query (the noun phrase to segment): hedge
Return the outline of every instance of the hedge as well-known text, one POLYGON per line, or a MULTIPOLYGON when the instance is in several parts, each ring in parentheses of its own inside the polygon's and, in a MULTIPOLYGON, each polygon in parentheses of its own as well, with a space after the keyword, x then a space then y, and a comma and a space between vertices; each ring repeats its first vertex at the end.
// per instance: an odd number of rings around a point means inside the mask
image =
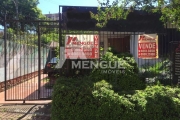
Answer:
POLYGON ((52 120, 111 120, 150 120, 148 119, 161 120, 165 119, 168 120, 176 120, 180 118, 180 89, 176 88, 166 87, 161 85, 149 86, 144 90, 140 90, 126 91, 126 93, 121 91, 115 92, 113 85, 104 80, 99 81, 95 82, 88 77, 78 78, 70 78, 60 77, 56 82, 53 89, 52 112, 52 120))

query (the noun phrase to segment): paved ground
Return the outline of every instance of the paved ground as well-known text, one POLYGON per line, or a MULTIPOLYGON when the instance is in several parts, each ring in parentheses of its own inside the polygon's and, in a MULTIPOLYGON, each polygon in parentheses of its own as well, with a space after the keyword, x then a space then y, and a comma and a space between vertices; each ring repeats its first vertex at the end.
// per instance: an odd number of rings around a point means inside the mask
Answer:
POLYGON ((50 104, 36 105, 16 105, 10 104, 12 105, 0 105, 0 120, 50 120, 50 109, 51 105, 50 104))
POLYGON ((1 92, 0 95, 0 120, 50 120, 50 110, 51 104, 50 106, 51 100, 44 100, 32 101, 30 100, 37 99, 39 98, 37 97, 44 98, 49 98, 52 94, 52 84, 54 83, 50 83, 48 77, 47 79, 47 75, 43 75, 42 73, 41 78, 40 89, 40 93, 38 97, 38 77, 36 77, 25 82, 15 86, 7 90, 6 93, 7 97, 6 98, 9 100, 14 100, 16 99, 18 101, 5 101, 4 95, 5 96, 5 92, 1 92), (24 105, 22 99, 27 100, 25 102, 25 104, 24 105), (20 100, 21 98, 21 101, 18 100, 20 100))
MULTIPOLYGON (((42 78, 41 81, 40 86, 37 85, 39 85, 38 82, 38 77, 36 77, 25 82, 15 86, 11 88, 6 91, 6 99, 9 100, 15 100, 17 101, 22 100, 20 101, 25 100, 35 100, 39 98, 39 97, 42 98, 47 98, 51 97, 52 93, 52 89, 51 87, 52 83, 49 83, 49 81, 47 77, 47 75, 42 74, 41 77, 42 78), (38 88, 40 88, 40 94, 38 94, 38 88)), ((6 102, 5 101, 5 92, 1 92, 0 95, 0 103, 8 103, 6 102)))

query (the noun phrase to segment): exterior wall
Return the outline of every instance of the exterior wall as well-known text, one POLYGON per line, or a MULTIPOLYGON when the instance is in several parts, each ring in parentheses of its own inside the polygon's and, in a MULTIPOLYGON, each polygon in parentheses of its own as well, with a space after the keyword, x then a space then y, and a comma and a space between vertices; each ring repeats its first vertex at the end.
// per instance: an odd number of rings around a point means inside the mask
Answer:
MULTIPOLYGON (((51 19, 54 20, 59 20, 59 13, 55 13, 53 14, 45 14, 46 17, 51 19)), ((60 17, 60 19, 61 19, 61 18, 60 17)))
POLYGON ((103 30, 101 34, 101 32, 99 33, 100 39, 100 43, 103 42, 103 45, 102 45, 104 48, 104 54, 107 51, 108 47, 108 38, 112 38, 119 37, 117 38, 123 37, 129 35, 130 35, 130 52, 134 57, 139 66, 146 64, 154 64, 158 62, 159 60, 160 62, 160 58, 154 59, 146 59, 138 58, 138 34, 142 34, 144 33, 139 33, 137 34, 136 32, 135 34, 130 32, 126 32, 126 34, 119 32, 113 34, 112 32, 104 32, 103 30))

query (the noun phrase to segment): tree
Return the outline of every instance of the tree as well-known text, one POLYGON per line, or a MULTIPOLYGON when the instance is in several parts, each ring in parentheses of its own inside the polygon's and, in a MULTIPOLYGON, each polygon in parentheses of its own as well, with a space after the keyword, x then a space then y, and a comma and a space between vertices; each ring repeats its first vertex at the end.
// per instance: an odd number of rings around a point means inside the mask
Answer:
POLYGON ((108 20, 113 19, 119 20, 120 19, 126 19, 127 16, 129 12, 133 9, 137 9, 146 11, 154 13, 161 13, 162 16, 161 16, 160 20, 166 24, 166 23, 170 23, 174 25, 179 29, 180 29, 180 1, 178 0, 122 0, 114 0, 110 6, 110 0, 103 0, 103 2, 102 2, 99 0, 97 0, 100 6, 98 8, 98 13, 96 14, 91 13, 92 17, 98 21, 97 24, 98 27, 104 27, 107 23, 108 20))
POLYGON ((178 0, 173 0, 169 2, 169 4, 161 9, 162 17, 161 15, 161 20, 165 23, 169 22, 170 23, 180 30, 180 1, 178 0))
POLYGON ((165 24, 169 23, 175 25, 176 27, 176 28, 180 29, 180 1, 178 0, 132 0, 135 4, 136 9, 138 6, 141 10, 145 10, 149 12, 160 13, 161 13, 161 17, 160 20, 165 24))
MULTIPOLYGON (((30 20, 45 19, 45 16, 44 16, 39 8, 37 8, 37 6, 39 3, 39 1, 37 0, 1 0, 0 9, 1 7, 0 16, 0 25, 1 25, 5 24, 3 23, 5 16, 6 13, 7 19, 13 19, 26 20, 30 20)), ((13 26, 13 25, 9 23, 10 26, 8 27, 15 28, 15 26, 13 26)), ((22 26, 26 25, 24 24, 26 23, 22 24, 22 26)), ((30 24, 32 23, 27 23, 30 24)), ((23 28, 25 27, 20 27, 23 28)))
POLYGON ((106 2, 102 2, 99 0, 97 0, 99 4, 98 8, 98 12, 97 14, 93 14, 91 11, 91 17, 95 19, 96 21, 97 19, 97 23, 96 26, 99 27, 103 27, 107 24, 108 20, 113 19, 117 20, 122 19, 126 19, 127 15, 128 15, 129 11, 128 7, 130 2, 129 0, 121 0, 121 4, 119 0, 115 0, 111 3, 113 4, 110 4, 110 0, 106 0, 106 2))

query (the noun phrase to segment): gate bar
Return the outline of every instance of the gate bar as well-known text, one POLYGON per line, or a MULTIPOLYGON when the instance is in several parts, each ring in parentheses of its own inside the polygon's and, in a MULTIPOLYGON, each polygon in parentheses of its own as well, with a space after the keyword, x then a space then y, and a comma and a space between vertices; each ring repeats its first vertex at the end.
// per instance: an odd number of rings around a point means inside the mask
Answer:
POLYGON ((40 26, 38 23, 38 99, 40 99, 40 90, 41 84, 40 86, 41 78, 41 47, 40 34, 40 26))
POLYGON ((7 72, 6 65, 7 65, 6 58, 7 57, 6 54, 7 53, 6 48, 7 34, 6 21, 6 14, 5 12, 5 16, 4 27, 4 71, 5 69, 4 76, 6 78, 4 78, 5 92, 5 101, 7 101, 7 94, 6 96, 7 92, 6 94, 7 86, 6 82, 7 80, 7 75, 6 77, 7 72))

